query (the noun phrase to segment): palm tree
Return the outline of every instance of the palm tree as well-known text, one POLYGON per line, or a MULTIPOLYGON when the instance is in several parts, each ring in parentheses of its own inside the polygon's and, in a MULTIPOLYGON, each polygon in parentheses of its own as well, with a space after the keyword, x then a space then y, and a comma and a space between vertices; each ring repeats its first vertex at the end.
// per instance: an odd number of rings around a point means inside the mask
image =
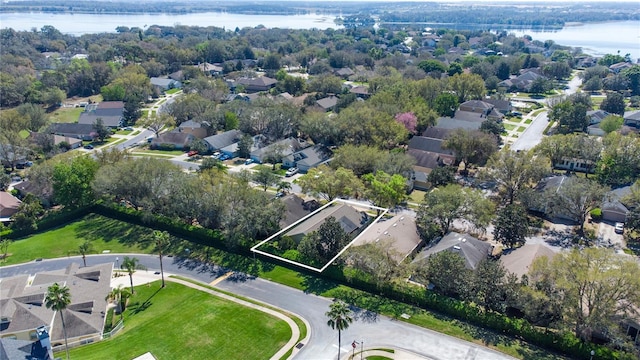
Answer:
POLYGON ((132 295, 129 289, 125 288, 124 289, 121 284, 117 288, 113 288, 111 292, 107 296, 104 300, 115 302, 119 308, 121 320, 123 317, 123 313, 125 309, 127 299, 132 295))
POLYGON ((133 285, 133 279, 132 277, 134 272, 138 269, 145 269, 145 267, 140 264, 139 263, 139 259, 138 259, 134 257, 130 258, 126 255, 123 260, 121 265, 121 269, 125 269, 128 274, 130 278, 131 289, 131 293, 133 294, 135 293, 133 285))
POLYGON ((162 258, 163 256, 163 252, 170 243, 170 234, 166 231, 161 231, 155 230, 153 233, 155 247, 159 255, 160 265, 162 284, 162 288, 166 287, 165 286, 165 282, 164 278, 162 258))
POLYGON ((86 254, 91 252, 93 249, 91 242, 88 240, 86 240, 83 244, 79 245, 78 250, 82 257, 84 265, 85 268, 86 266, 86 254))
POLYGON ((346 330, 349 326, 349 324, 353 322, 352 313, 347 304, 340 300, 333 302, 330 306, 330 310, 325 314, 329 319, 326 323, 333 329, 338 329, 338 359, 340 359, 341 333, 342 330, 346 330))
POLYGON ((54 283, 54 284, 48 287, 47 292, 45 298, 45 304, 46 308, 51 309, 58 312, 60 315, 65 343, 65 347, 67 359, 69 359, 69 353, 68 348, 66 328, 63 315, 63 310, 71 303, 70 290, 66 285, 61 287, 58 283, 54 283))

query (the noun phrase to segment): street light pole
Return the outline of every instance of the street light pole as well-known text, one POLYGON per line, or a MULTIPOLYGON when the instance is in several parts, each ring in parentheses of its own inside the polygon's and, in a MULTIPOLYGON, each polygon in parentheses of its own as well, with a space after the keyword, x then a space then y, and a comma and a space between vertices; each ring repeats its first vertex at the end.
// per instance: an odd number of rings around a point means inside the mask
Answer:
POLYGON ((361 360, 363 360, 363 348, 364 340, 362 339, 360 343, 361 345, 361 354, 360 352, 361 356, 361 360))
POLYGON ((116 266, 116 270, 118 268, 118 264, 119 258, 117 257, 115 258, 116 266))
POLYGON ((595 355, 595 351, 593 350, 591 350, 590 355, 590 360, 593 360, 593 356, 595 355))

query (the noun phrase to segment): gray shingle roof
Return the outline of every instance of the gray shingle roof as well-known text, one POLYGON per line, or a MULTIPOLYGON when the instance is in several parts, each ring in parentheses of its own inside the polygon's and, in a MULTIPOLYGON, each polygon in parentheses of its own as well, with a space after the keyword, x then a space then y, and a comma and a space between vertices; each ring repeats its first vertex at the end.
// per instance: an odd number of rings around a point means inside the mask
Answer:
POLYGON ((224 148, 239 141, 242 136, 242 132, 238 130, 231 130, 225 132, 204 138, 204 141, 208 143, 211 148, 217 150, 224 148))
POLYGON ((450 251, 458 253, 464 258, 466 267, 470 269, 475 269, 481 260, 486 258, 492 254, 493 246, 486 242, 479 240, 471 235, 454 232, 450 232, 435 244, 419 253, 414 260, 413 263, 419 263, 426 260, 430 255, 444 251, 450 251))

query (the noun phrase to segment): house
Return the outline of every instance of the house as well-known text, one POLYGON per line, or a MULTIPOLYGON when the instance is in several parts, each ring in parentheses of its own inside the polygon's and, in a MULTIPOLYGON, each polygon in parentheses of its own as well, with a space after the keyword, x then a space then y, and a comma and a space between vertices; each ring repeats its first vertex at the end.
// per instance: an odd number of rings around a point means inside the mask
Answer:
POLYGON ((586 115, 589 120, 589 124, 591 125, 595 124, 599 124, 602 120, 611 114, 603 110, 594 110, 592 111, 587 111, 586 115))
POLYGON ((624 120, 623 124, 637 129, 640 128, 640 110, 634 110, 636 111, 631 111, 625 112, 623 116, 624 120))
POLYGON ((628 62, 621 62, 619 63, 613 64, 609 66, 609 70, 613 73, 617 74, 626 69, 629 68, 633 67, 634 65, 628 62))
POLYGON ((524 69, 522 74, 500 82, 498 83, 498 87, 506 88, 507 90, 514 91, 522 91, 526 92, 530 90, 532 83, 536 80, 540 78, 546 78, 535 70, 529 69, 524 69))
POLYGON ((371 243, 382 243, 389 250, 391 255, 397 263, 400 263, 408 257, 413 256, 424 244, 418 232, 415 221, 412 217, 403 215, 397 215, 391 218, 381 218, 370 226, 358 239, 352 246, 359 246, 371 243))
POLYGON ((501 263, 507 271, 516 275, 520 278, 529 272, 531 264, 538 258, 544 256, 551 260, 556 253, 548 246, 544 244, 525 244, 523 246, 503 254, 500 258, 501 263))
POLYGON ((0 359, 17 359, 40 360, 53 360, 54 358, 47 326, 42 326, 36 329, 36 340, 18 340, 10 337, 0 338, 0 359))
POLYGON ((601 206, 602 214, 602 220, 614 223, 617 222, 626 222, 627 215, 630 209, 625 204, 625 198, 631 194, 631 186, 626 186, 610 191, 607 197, 601 206))
POLYGON ((556 169, 565 170, 573 172, 594 173, 595 171, 595 162, 589 160, 574 158, 563 157, 560 161, 553 164, 553 167, 556 169))
POLYGON ((194 66, 206 74, 212 76, 217 76, 222 74, 223 72, 223 67, 219 64, 212 64, 205 62, 194 66))
POLYGON ((483 121, 487 120, 484 115, 485 114, 465 111, 456 111, 453 117, 440 117, 437 121, 436 127, 441 128, 448 129, 452 130, 460 128, 467 130, 479 130, 481 125, 483 121))
POLYGON ((59 321, 60 317, 52 310, 45 307, 44 300, 48 287, 54 283, 69 287, 71 302, 63 312, 65 320, 66 330, 69 343, 80 341, 90 342, 101 339, 107 303, 105 299, 110 290, 110 285, 113 263, 82 267, 77 263, 72 263, 64 269, 42 272, 31 275, 22 275, 2 279, 2 285, 0 289, 0 312, 3 318, 3 323, 0 329, 0 337, 31 341, 38 339, 38 330, 43 326, 50 326, 50 338, 53 348, 63 343, 63 331, 59 321))
POLYGON ((316 103, 317 107, 323 111, 327 112, 333 110, 333 109, 336 105, 338 101, 338 97, 332 95, 316 101, 316 103))
MULTIPOLYGON (((428 175, 434 168, 442 166, 449 166, 454 164, 456 160, 455 154, 451 150, 447 150, 442 148, 443 139, 420 136, 414 136, 409 142, 407 154, 415 159, 415 164, 413 168, 413 188, 420 190, 428 190, 430 186, 427 180, 428 175)), ((439 131, 441 134, 437 134, 437 131, 430 131, 436 135, 444 134, 446 131, 439 131)))
POLYGON ((285 205, 284 215, 280 223, 281 228, 285 228, 293 224, 304 217, 315 211, 321 207, 320 203, 314 199, 310 200, 305 200, 294 194, 293 194, 282 197, 280 201, 285 205))
POLYGON ((353 86, 349 91, 350 93, 355 94, 358 98, 365 99, 369 98, 371 94, 369 93, 368 88, 369 87, 361 86, 353 86))
POLYGON ((192 135, 187 133, 175 132, 171 132, 166 132, 161 134, 157 137, 152 139, 150 145, 152 149, 166 148, 170 148, 180 150, 188 148, 191 143, 197 138, 192 135))
POLYGON ((560 213, 553 214, 553 201, 556 199, 551 199, 545 194, 556 194, 560 192, 562 187, 569 177, 564 175, 557 175, 555 176, 551 176, 544 179, 539 182, 532 193, 523 197, 523 202, 529 210, 549 216, 553 215, 558 218, 571 221, 577 221, 571 215, 560 213))
POLYGON ((299 151, 283 157, 282 162, 282 166, 286 168, 297 167, 301 173, 306 173, 310 169, 328 161, 331 156, 331 151, 326 147, 319 145, 308 147, 299 151))
POLYGON ((344 79, 346 79, 351 76, 355 74, 354 71, 349 68, 342 68, 334 71, 335 75, 344 79))
POLYGON ((152 86, 157 88, 162 91, 165 91, 171 89, 178 89, 182 88, 182 83, 179 81, 169 78, 150 77, 150 82, 152 86))
POLYGON ((52 123, 48 129, 48 133, 56 135, 63 137, 73 138, 82 140, 87 141, 93 141, 97 135, 94 128, 93 124, 64 123, 52 123))
POLYGON ((500 120, 504 117, 503 113, 497 111, 494 105, 486 101, 476 100, 471 100, 460 104, 459 108, 459 112, 467 112, 478 113, 488 119, 500 120))
POLYGON ((112 128, 122 127, 124 120, 124 103, 121 101, 106 101, 100 103, 87 105, 84 112, 81 113, 78 122, 78 124, 94 125, 98 118, 102 119, 104 126, 112 128))
POLYGON ((178 70, 178 71, 172 73, 168 75, 168 78, 174 80, 181 82, 184 80, 184 75, 182 70, 178 70))
POLYGON ((199 139, 204 139, 207 135, 207 129, 202 123, 191 120, 189 120, 181 123, 176 130, 181 133, 190 134, 199 139))
POLYGON ((230 130, 225 132, 204 138, 204 140, 207 144, 210 151, 219 151, 229 146, 238 142, 242 136, 242 132, 238 130, 230 130))
POLYGON ((493 105, 494 109, 495 110, 503 114, 507 114, 511 112, 513 108, 510 101, 509 100, 493 99, 484 99, 483 102, 493 105))
POLYGON ((257 163, 262 163, 267 160, 270 156, 280 155, 279 159, 290 155, 302 149, 303 147, 297 139, 291 138, 284 139, 265 146, 263 137, 254 137, 254 142, 250 154, 250 158, 257 163))
POLYGON ((363 211, 359 211, 353 207, 342 203, 336 203, 316 213, 286 233, 291 238, 298 243, 304 238, 304 236, 318 230, 323 223, 330 217, 335 218, 340 225, 343 231, 348 234, 353 234, 365 226, 369 220, 369 216, 363 211))
POLYGON ((240 78, 236 80, 236 86, 243 86, 246 92, 254 92, 267 91, 276 86, 277 80, 264 76, 255 78, 240 78))
POLYGON ((20 205, 22 202, 11 194, 10 192, 0 191, 0 221, 9 221, 10 217, 17 213, 20 205))
POLYGON ((426 248, 419 253, 411 263, 423 265, 428 257, 434 254, 444 251, 449 251, 460 254, 465 259, 465 265, 468 269, 475 270, 480 262, 492 255, 494 246, 489 243, 482 241, 468 234, 462 234, 452 231, 431 246, 426 248))

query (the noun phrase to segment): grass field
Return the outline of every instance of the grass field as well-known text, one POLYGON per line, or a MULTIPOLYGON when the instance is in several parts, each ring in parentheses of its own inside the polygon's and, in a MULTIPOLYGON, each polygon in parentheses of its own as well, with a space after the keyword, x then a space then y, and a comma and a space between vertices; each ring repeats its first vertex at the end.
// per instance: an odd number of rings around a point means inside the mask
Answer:
POLYGON ((178 92, 182 89, 174 88, 173 89, 169 89, 164 92, 167 94, 173 94, 178 92))
POLYGON ((504 128, 508 131, 512 131, 512 130, 516 129, 517 125, 511 124, 503 123, 504 128))
POLYGON ((89 215, 83 219, 49 231, 11 242, 8 248, 9 257, 0 264, 5 265, 28 262, 40 258, 55 258, 78 254, 77 249, 84 241, 89 240, 92 244, 94 253, 101 253, 106 250, 113 252, 138 252, 147 253, 151 252, 149 233, 149 229, 115 220, 97 215, 89 215))
POLYGON ((131 298, 124 316, 125 328, 112 339, 70 350, 70 359, 131 359, 150 351, 158 360, 171 359, 267 359, 278 351, 291 338, 291 330, 285 322, 260 311, 243 306, 179 284, 168 282, 165 288, 161 290, 159 281, 147 286, 137 287, 135 296, 131 298))
POLYGON ((535 117, 544 111, 545 111, 544 107, 543 109, 539 109, 534 111, 530 114, 531 117, 535 117))
POLYGON ((534 121, 531 119, 527 119, 526 121, 525 119, 525 124, 530 124, 534 121))
POLYGON ((59 108, 50 115, 51 122, 62 123, 73 123, 78 121, 80 114, 84 109, 82 108, 59 108))
MULTIPOLYGON (((397 318, 404 313, 411 314, 410 323, 493 348, 517 358, 550 360, 563 358, 521 341, 461 322, 454 319, 415 307, 376 296, 278 266, 209 248, 199 259, 212 262, 221 266, 248 273, 314 294, 331 298, 341 298, 356 305, 381 314, 397 318)), ((151 253, 149 228, 129 224, 97 215, 90 215, 80 220, 50 231, 12 242, 7 251, 11 254, 3 265, 27 262, 39 258, 51 258, 77 254, 77 248, 86 239, 92 242, 95 254, 106 250, 123 253, 151 253)), ((191 309, 198 306, 184 297, 174 304, 161 309, 161 315, 145 318, 143 326, 125 338, 126 331, 111 340, 74 351, 74 359, 132 358, 150 350, 160 359, 176 357, 162 355, 171 353, 173 348, 200 344, 195 338, 179 339, 161 337, 168 343, 163 346, 155 345, 155 337, 147 335, 170 331, 175 327, 185 331, 198 331, 164 316, 172 316, 178 319, 185 319, 191 309), (128 353, 128 346, 115 341, 129 341, 139 353, 128 353), (158 355, 152 347, 145 347, 138 344, 154 340, 154 346, 159 346, 158 355), (180 308, 180 317, 165 309, 180 308), (84 349, 96 348, 94 357, 94 352, 84 349)), ((228 353, 219 353, 216 345, 208 345, 207 350, 216 349, 214 353, 200 358, 235 358, 228 353)), ((196 245, 178 241, 172 253, 180 253, 181 246, 189 246, 192 250, 196 245)), ((152 308, 157 302, 155 297, 142 307, 152 308)), ((132 306, 125 313, 125 318, 137 308, 132 306)), ((125 329, 131 329, 135 323, 127 322, 125 329)), ((214 337, 209 337, 206 342, 219 341, 214 337)), ((197 308, 207 316, 206 309, 197 308)), ((146 291, 144 286, 140 292, 146 291)), ((168 293, 163 291, 158 294, 168 293)))
POLYGON ((519 126, 521 127, 518 127, 517 132, 524 132, 526 129, 527 128, 523 126, 519 126))

